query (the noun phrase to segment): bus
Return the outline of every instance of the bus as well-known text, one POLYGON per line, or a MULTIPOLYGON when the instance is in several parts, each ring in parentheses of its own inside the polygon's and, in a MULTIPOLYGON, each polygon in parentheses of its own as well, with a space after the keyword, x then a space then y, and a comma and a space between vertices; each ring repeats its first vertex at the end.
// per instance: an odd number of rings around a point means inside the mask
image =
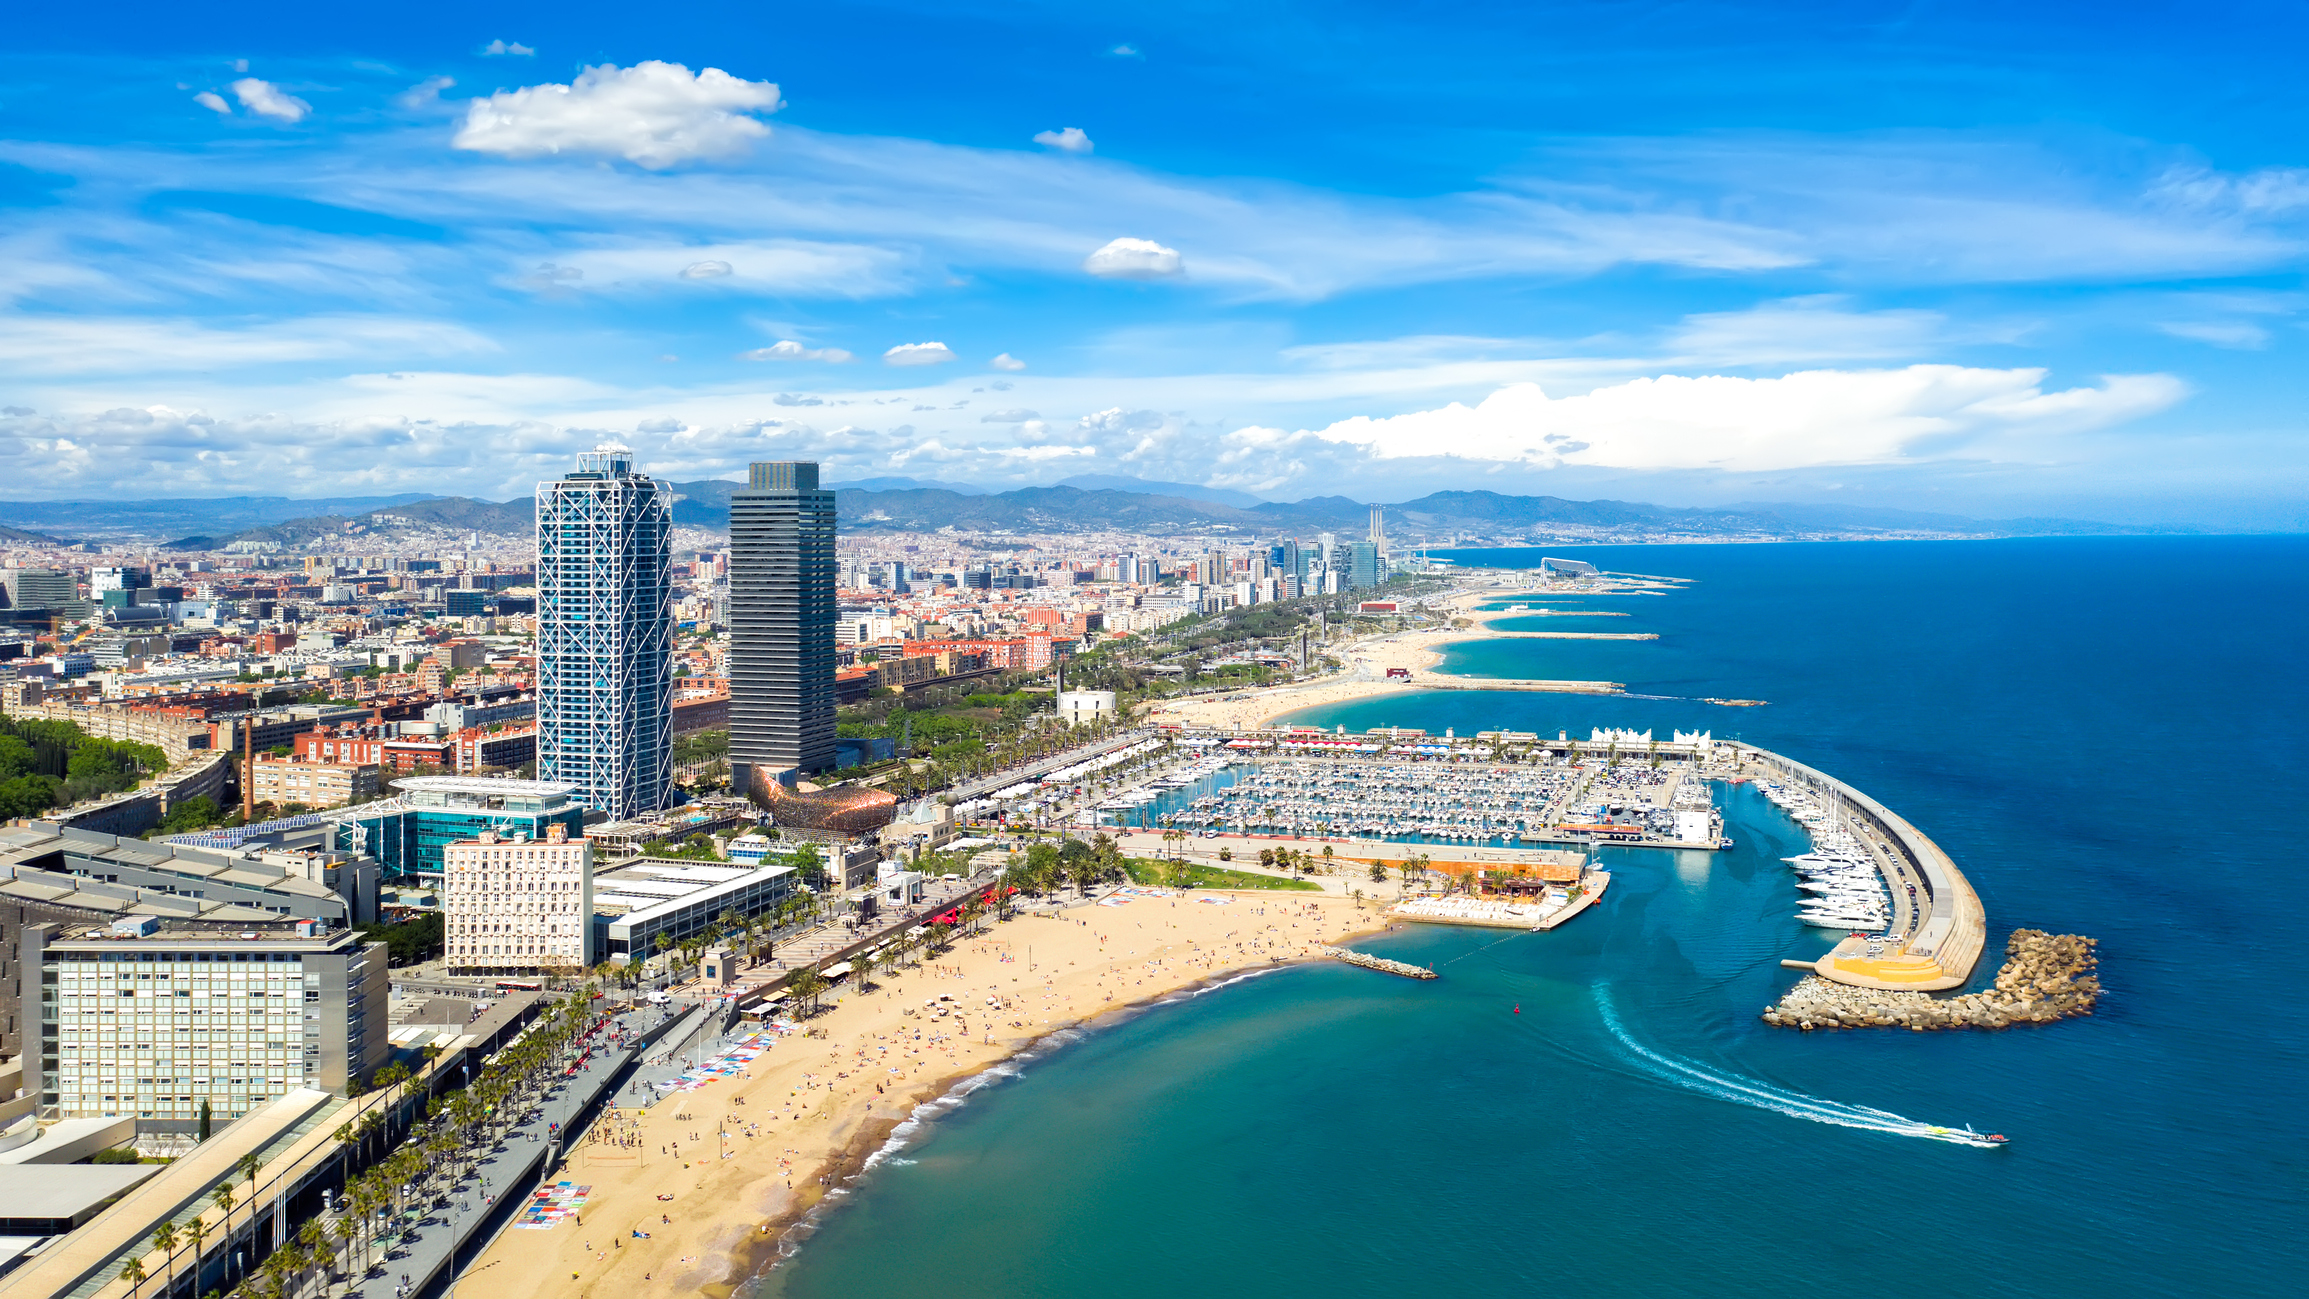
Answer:
POLYGON ((543 987, 542 982, 505 979, 496 981, 495 987, 502 991, 541 991, 543 987))

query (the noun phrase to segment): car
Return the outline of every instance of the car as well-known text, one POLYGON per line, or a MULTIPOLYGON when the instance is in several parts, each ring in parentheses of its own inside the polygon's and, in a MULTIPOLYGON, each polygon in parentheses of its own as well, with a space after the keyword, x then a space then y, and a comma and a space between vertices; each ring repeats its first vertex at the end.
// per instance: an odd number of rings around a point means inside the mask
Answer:
POLYGON ((671 998, 669 994, 662 990, 652 990, 645 999, 652 1005, 665 1005, 670 1004, 671 998))

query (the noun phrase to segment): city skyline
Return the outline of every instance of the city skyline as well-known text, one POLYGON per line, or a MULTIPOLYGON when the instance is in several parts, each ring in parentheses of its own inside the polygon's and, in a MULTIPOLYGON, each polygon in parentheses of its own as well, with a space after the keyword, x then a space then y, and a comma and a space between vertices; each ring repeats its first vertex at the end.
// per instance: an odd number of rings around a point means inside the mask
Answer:
POLYGON ((184 494, 464 491, 502 500, 604 435, 665 438, 667 478, 732 477, 754 460, 816 459, 834 482, 890 474, 1008 487, 1097 472, 1223 487, 1278 500, 1333 493, 1398 500, 1443 486, 1692 505, 1784 500, 2219 527, 2299 526, 2298 384, 2305 183, 2281 50, 2298 15, 2249 19, 2268 39, 2234 48, 2243 9, 2167 30, 2087 22, 2083 12, 1710 6, 1631 26, 1614 10, 1468 9, 1446 25, 1348 6, 1315 24, 1286 12, 920 11, 849 8, 671 38, 624 14, 508 8, 489 19, 419 7, 391 31, 283 26, 252 13, 94 32, 79 15, 33 15, 9 55, 15 83, 46 88, 0 105, 0 448, 28 467, 8 496, 87 496, 128 471, 184 494), (2135 88, 2195 75, 2263 106, 2245 114, 2135 88))

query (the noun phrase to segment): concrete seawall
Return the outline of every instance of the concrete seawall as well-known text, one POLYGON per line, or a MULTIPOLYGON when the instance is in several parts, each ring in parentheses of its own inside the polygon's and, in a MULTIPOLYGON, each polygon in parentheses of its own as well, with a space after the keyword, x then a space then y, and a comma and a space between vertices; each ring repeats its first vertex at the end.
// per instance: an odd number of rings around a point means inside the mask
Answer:
POLYGON ((1778 754, 1741 745, 1744 760, 1760 764, 1786 781, 1811 789, 1832 805, 1840 806, 1877 859, 1889 893, 1900 898, 1906 884, 1914 883, 1919 892, 1908 931, 1882 944, 1879 953, 1871 957, 1867 938, 1847 938, 1813 964, 1814 972, 1822 979, 1858 987, 1914 991, 1938 991, 1960 986, 1970 977, 1986 946, 1987 928, 1984 908, 1974 890, 1946 853, 1915 827, 1873 799, 1832 776, 1778 754))

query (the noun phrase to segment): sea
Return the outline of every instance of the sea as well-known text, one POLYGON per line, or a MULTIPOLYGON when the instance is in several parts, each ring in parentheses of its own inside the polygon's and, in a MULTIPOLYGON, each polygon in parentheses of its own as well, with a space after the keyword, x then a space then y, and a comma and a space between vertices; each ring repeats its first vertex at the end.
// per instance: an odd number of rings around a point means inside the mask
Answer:
MULTIPOLYGON (((1793 755, 1877 797, 1947 849, 1981 895, 1993 930, 1984 981, 2009 930, 2022 926, 2097 938, 2105 995, 2094 1017, 2001 1032, 1793 1032, 1756 1018, 1832 937, 1799 924, 1785 857, 1805 847, 1803 832, 1747 786, 1718 787, 1735 848, 1715 853, 1606 849, 1615 883, 1599 906, 1550 934, 1410 926, 1362 945, 1441 972, 1417 983, 1326 962, 1237 979, 1074 1031, 922 1116, 901 1145, 833 1197, 790 1256, 743 1288, 760 1299, 911 1299, 922 1294, 1125 1297, 1574 1295, 2297 1296, 2309 1291, 2309 882, 2309 537, 2146 537, 1552 548, 1607 570, 1690 579, 1672 593, 1531 599, 1629 616, 1534 619, 1533 626, 1658 632, 1649 642, 1479 640, 1450 651, 1443 672, 1624 682, 1626 696, 1423 692, 1310 711, 1294 720, 1331 728, 1707 730, 1793 755), (1930 1129, 1968 1125, 2010 1137, 1999 1150, 1948 1143, 1930 1129)), ((1536 565, 1540 551, 1437 551, 1468 571, 1536 565)))

